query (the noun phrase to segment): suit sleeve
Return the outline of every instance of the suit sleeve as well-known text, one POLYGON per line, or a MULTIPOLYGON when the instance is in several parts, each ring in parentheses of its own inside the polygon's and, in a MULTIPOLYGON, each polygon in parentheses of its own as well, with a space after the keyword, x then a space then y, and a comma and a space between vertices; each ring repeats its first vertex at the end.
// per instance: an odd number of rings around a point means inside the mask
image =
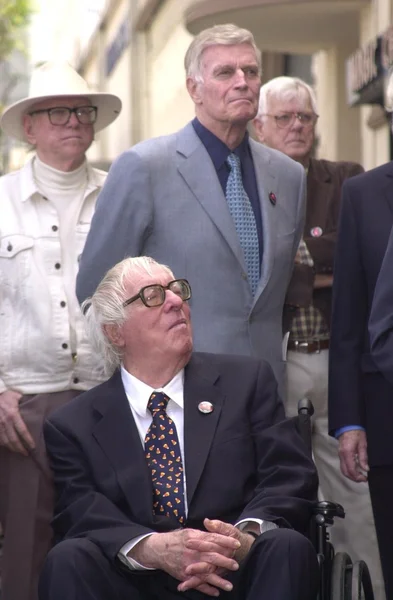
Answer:
POLYGON ((121 155, 112 165, 105 183, 99 195, 91 226, 82 255, 77 280, 76 293, 80 303, 93 294, 103 277, 109 269, 122 260, 127 257, 140 255, 146 238, 149 234, 152 215, 152 209, 149 171, 148 166, 134 150, 129 150, 121 155))
POLYGON ((49 419, 44 426, 44 435, 50 464, 53 472, 57 499, 55 509, 55 517, 52 523, 56 539, 81 538, 86 538, 98 545, 109 560, 114 561, 123 545, 138 536, 153 532, 148 528, 131 522, 111 500, 99 492, 89 476, 89 467, 77 442, 73 440, 69 433, 62 430, 49 419))
POLYGON ((393 228, 389 237, 388 244, 376 284, 369 322, 369 328, 371 347, 371 353, 378 368, 389 382, 393 386, 393 228))
POLYGON ((329 367, 329 431, 333 436, 336 429, 349 425, 364 425, 362 415, 362 400, 360 380, 362 354, 365 334, 367 330, 368 311, 367 302, 367 285, 364 274, 358 236, 359 232, 352 196, 359 195, 354 182, 344 182, 335 258, 332 298, 332 316, 330 336, 329 367))
POLYGON ((304 442, 299 433, 297 426, 297 419, 285 419, 282 404, 278 397, 276 383, 271 369, 265 364, 260 370, 254 398, 250 411, 257 469, 257 483, 253 497, 244 508, 238 520, 257 518, 273 522, 282 527, 290 527, 302 532, 306 531, 310 521, 312 508, 317 496, 318 479, 315 467, 304 442))

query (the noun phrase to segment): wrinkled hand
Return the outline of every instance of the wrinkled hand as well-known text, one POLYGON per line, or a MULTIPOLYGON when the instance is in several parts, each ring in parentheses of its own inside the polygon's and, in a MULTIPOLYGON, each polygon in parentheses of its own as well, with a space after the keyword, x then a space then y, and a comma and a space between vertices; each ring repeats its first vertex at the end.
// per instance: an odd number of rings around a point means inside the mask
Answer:
POLYGON ((339 453, 341 470, 344 475, 355 482, 362 482, 367 481, 367 474, 369 470, 367 448, 367 442, 366 433, 361 430, 351 430, 343 433, 339 438, 339 453))
POLYGON ((239 568, 238 562, 231 557, 240 546, 238 539, 217 533, 205 532, 192 529, 184 529, 165 533, 161 533, 145 538, 130 551, 129 556, 144 566, 162 570, 184 583, 179 584, 178 590, 195 589, 209 596, 219 596, 219 590, 231 591, 233 586, 217 571, 222 568, 222 573, 226 571, 233 571, 239 568), (190 548, 191 540, 198 540, 205 543, 201 550, 190 548), (194 576, 186 572, 191 565, 199 565, 198 574, 194 576), (186 587, 182 587, 186 581, 186 587))
MULTIPOLYGON (((187 548, 199 551, 201 555, 202 560, 192 564, 186 568, 186 573, 189 578, 179 585, 178 590, 183 591, 194 588, 200 590, 199 585, 200 578, 212 572, 220 576, 224 575, 228 569, 221 567, 215 567, 211 564, 204 562, 204 557, 210 553, 215 551, 214 543, 209 539, 203 538, 191 538, 186 543, 187 548)), ((236 561, 238 566, 247 555, 251 547, 255 540, 254 537, 241 531, 232 525, 218 520, 205 519, 204 524, 207 531, 213 534, 219 534, 238 541, 240 545, 231 555, 236 561)), ((230 591, 227 586, 226 591, 230 591)))
POLYGON ((35 444, 20 414, 19 407, 19 402, 22 396, 19 392, 8 390, 0 394, 0 445, 7 447, 11 451, 20 453, 27 456, 28 453, 21 440, 24 440, 27 447, 33 449, 35 444))

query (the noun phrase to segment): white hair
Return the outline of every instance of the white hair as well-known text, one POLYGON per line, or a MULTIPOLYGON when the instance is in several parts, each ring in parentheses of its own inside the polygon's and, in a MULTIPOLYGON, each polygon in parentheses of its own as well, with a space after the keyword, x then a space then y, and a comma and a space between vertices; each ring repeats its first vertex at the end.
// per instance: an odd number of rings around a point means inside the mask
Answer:
POLYGON ((267 113, 268 109, 268 104, 271 97, 278 99, 290 100, 299 98, 300 96, 307 97, 310 101, 312 109, 315 114, 318 114, 317 107, 317 103, 315 93, 311 86, 301 79, 295 77, 281 76, 272 79, 265 84, 261 86, 260 93, 258 113, 256 118, 261 119, 263 115, 267 113))
POLYGON ((199 81, 203 81, 202 74, 202 59, 203 53, 208 47, 216 45, 232 45, 249 44, 255 52, 259 70, 261 73, 261 52, 256 45, 253 34, 249 30, 241 28, 233 24, 223 24, 211 27, 200 32, 191 43, 185 55, 184 64, 187 76, 199 81))
POLYGON ((85 316, 88 333, 93 349, 103 357, 106 375, 111 375, 120 365, 123 357, 122 350, 111 341, 105 330, 105 325, 112 325, 120 328, 126 320, 126 308, 122 305, 127 298, 127 291, 126 287, 130 282, 135 274, 146 273, 154 277, 154 271, 158 268, 166 272, 169 276, 174 278, 172 271, 165 265, 160 264, 150 257, 141 256, 141 257, 126 258, 108 271, 98 286, 92 297, 86 299, 82 305, 82 310, 85 316))

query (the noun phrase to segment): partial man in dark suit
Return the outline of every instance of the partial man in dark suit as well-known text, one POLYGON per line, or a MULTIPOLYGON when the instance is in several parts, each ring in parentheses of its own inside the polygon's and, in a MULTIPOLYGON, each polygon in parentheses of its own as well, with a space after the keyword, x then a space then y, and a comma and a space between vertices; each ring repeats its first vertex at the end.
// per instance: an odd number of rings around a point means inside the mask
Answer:
POLYGON ((347 509, 346 520, 338 520, 331 534, 336 550, 348 551, 353 560, 366 559, 377 587, 382 585, 382 576, 376 541, 375 529, 367 484, 356 485, 341 474, 336 442, 328 434, 328 368, 333 264, 342 184, 348 178, 364 171, 359 164, 347 162, 336 162, 312 158, 318 112, 315 94, 311 87, 299 78, 277 77, 261 87, 258 115, 254 124, 259 141, 288 155, 302 165, 307 174, 307 203, 305 224, 285 302, 284 313, 284 347, 287 351, 287 378, 286 411, 288 416, 296 415, 298 402, 302 397, 308 397, 313 403, 315 410, 313 422, 313 451, 319 474, 321 496, 340 503, 347 509))
POLYGON ((202 31, 192 42, 185 56, 186 85, 195 107, 196 118, 177 133, 142 142, 121 155, 111 168, 107 183, 101 193, 81 261, 76 293, 81 301, 92 294, 107 270, 126 256, 148 255, 168 265, 178 274, 193 281, 194 297, 192 301, 195 350, 249 355, 268 360, 280 384, 283 388, 285 369, 281 352, 281 321, 283 304, 303 226, 305 203, 305 176, 302 167, 285 156, 250 139, 246 131, 247 125, 256 115, 261 81, 261 55, 250 32, 228 23, 202 31))
POLYGON ((183 598, 194 600, 217 596, 224 589, 228 598, 247 600, 315 600, 318 581, 318 565, 312 543, 301 533, 306 530, 317 488, 316 471, 292 419, 286 420, 270 365, 255 358, 193 352, 189 304, 192 289, 185 279, 176 279, 170 269, 146 257, 125 259, 109 271, 86 306, 90 332, 110 371, 116 370, 109 381, 82 395, 52 416, 45 425, 45 438, 58 496, 53 527, 59 542, 49 553, 40 581, 40 600, 145 600, 183 598))
MULTIPOLYGON (((374 294, 376 305, 371 317, 371 332, 376 335, 380 300, 383 304, 384 293, 377 281, 384 283, 390 264, 385 260, 383 275, 378 279, 393 223, 393 163, 388 163, 352 179, 344 184, 334 272, 329 405, 329 425, 331 433, 339 438, 339 449, 342 472, 356 483, 368 480, 376 528, 387 598, 393 599, 393 517, 391 507, 393 487, 393 440, 392 431, 393 409, 393 382, 385 377, 386 373, 385 366, 370 350, 370 339, 368 325, 374 294)), ((393 99, 392 78, 387 93, 391 104, 393 99)), ((384 337, 378 338, 383 345, 384 337)))

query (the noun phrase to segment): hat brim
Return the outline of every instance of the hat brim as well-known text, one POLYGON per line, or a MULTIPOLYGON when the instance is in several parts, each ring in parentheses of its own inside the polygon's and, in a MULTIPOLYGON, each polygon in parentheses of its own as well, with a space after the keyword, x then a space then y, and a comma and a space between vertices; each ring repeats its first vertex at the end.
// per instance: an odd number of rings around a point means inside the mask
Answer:
POLYGON ((97 119, 94 125, 94 131, 97 132, 103 129, 112 123, 117 117, 121 111, 122 105, 120 98, 112 94, 102 93, 89 93, 85 94, 51 95, 41 96, 30 98, 16 102, 7 108, 1 116, 0 125, 4 132, 8 135, 24 142, 26 141, 23 125, 23 115, 26 114, 31 107, 39 102, 52 98, 58 100, 64 97, 70 98, 87 97, 94 106, 97 106, 97 119))

